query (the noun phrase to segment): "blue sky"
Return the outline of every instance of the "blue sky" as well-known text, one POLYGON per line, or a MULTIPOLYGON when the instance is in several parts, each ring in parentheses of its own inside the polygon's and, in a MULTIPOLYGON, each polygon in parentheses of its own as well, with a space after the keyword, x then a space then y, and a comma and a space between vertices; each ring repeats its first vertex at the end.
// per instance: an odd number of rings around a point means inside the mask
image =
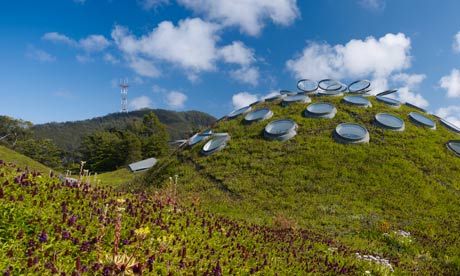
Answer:
POLYGON ((371 79, 374 94, 389 88, 399 88, 398 99, 416 104, 455 123, 460 126, 460 36, 459 1, 440 1, 352 0, 297 1, 291 0, 82 0, 27 1, 2 1, 0 13, 0 55, 2 62, 0 69, 1 87, 0 114, 31 121, 37 123, 86 119, 120 111, 120 90, 117 86, 120 78, 128 79, 130 87, 128 97, 130 111, 145 107, 178 110, 199 110, 220 117, 235 109, 283 89, 295 90, 297 79, 304 78, 319 80, 326 78, 335 78, 347 83, 360 79, 371 79))

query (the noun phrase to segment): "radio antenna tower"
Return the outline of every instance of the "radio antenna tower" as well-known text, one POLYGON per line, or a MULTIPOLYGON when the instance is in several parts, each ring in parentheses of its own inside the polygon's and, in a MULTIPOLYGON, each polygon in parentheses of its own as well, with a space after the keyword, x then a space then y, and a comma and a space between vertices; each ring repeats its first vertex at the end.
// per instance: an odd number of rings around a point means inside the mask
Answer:
POLYGON ((120 112, 123 113, 128 113, 128 104, 127 100, 128 90, 129 84, 128 86, 128 81, 127 79, 121 80, 120 78, 120 82, 119 85, 121 89, 121 107, 120 112))

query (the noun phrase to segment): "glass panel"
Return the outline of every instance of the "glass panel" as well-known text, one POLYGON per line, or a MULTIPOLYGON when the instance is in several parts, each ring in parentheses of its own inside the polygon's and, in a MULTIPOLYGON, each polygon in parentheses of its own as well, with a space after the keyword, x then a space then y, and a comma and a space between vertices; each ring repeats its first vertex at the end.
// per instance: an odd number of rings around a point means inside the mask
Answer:
POLYGON ((365 138, 367 131, 364 127, 361 126, 353 123, 345 123, 337 126, 336 129, 337 134, 338 134, 342 137, 351 140, 359 140, 365 138))
POLYGON ((276 135, 284 134, 290 132, 295 126, 296 125, 294 121, 286 119, 287 120, 280 120, 274 121, 270 123, 265 127, 265 131, 269 134, 276 135))
POLYGON ((316 103, 308 106, 307 109, 308 112, 320 115, 325 114, 331 113, 333 111, 335 107, 333 105, 326 103, 316 103))
POLYGON ((375 116, 375 118, 377 121, 379 123, 390 128, 397 129, 399 129, 403 127, 404 126, 404 122, 399 118, 395 116, 388 114, 384 113, 380 113, 375 116))
POLYGON ((435 124, 432 120, 427 117, 424 116, 420 114, 415 112, 411 112, 409 115, 411 118, 422 124, 430 127, 434 127, 435 125, 435 124))
POLYGON ((366 98, 359 96, 347 96, 343 98, 343 100, 349 103, 357 105, 369 105, 370 101, 366 98))

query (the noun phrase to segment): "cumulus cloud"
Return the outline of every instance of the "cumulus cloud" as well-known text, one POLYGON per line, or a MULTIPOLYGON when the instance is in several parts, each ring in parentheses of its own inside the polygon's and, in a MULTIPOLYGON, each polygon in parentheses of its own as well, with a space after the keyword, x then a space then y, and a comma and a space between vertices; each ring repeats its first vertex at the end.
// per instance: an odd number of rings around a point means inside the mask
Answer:
POLYGON ((26 52, 26 57, 35 60, 42 62, 52 62, 56 60, 56 57, 50 54, 43 50, 35 48, 34 46, 30 45, 29 45, 26 52))
POLYGON ((141 76, 154 78, 159 76, 161 74, 160 72, 154 64, 149 61, 145 59, 133 56, 127 58, 129 66, 132 69, 138 74, 141 76))
POLYGON ((454 35, 454 38, 452 46, 454 52, 459 53, 460 53, 460 31, 458 32, 454 35))
POLYGON ((253 67, 242 67, 242 68, 230 71, 230 76, 234 79, 240 82, 250 84, 254 86, 257 85, 259 77, 259 72, 257 68, 253 67))
POLYGON ((87 55, 76 55, 76 60, 80 63, 84 63, 82 64, 93 62, 94 60, 93 58, 87 55))
POLYGON ((426 77, 426 75, 422 74, 409 74, 401 73, 395 75, 391 78, 394 84, 399 84, 403 85, 398 88, 398 93, 392 94, 394 98, 395 97, 402 102, 408 102, 417 106, 424 108, 429 106, 428 102, 422 95, 415 92, 426 77))
POLYGON ((246 66, 250 64, 255 61, 254 52, 254 50, 249 48, 243 43, 240 41, 234 41, 232 44, 222 47, 219 51, 224 61, 228 63, 233 63, 238 64, 244 66, 246 66))
POLYGON ((253 36, 260 34, 261 30, 264 26, 266 20, 270 20, 276 24, 286 26, 291 24, 300 14, 295 0, 255 0, 251 1, 243 0, 234 0, 230 1, 222 0, 178 0, 179 3, 199 14, 203 14, 208 19, 219 23, 225 26, 238 26, 242 32, 253 36))
POLYGON ((155 9, 157 7, 161 5, 169 4, 169 0, 141 0, 139 2, 144 9, 147 10, 155 9))
POLYGON ((447 107, 442 107, 437 110, 436 115, 444 119, 460 128, 460 106, 449 106, 447 107))
POLYGON ((309 43, 303 50, 302 54, 296 58, 287 61, 285 66, 298 78, 304 78, 306 77, 319 80, 326 77, 339 78, 360 78, 364 77, 385 78, 392 73, 408 68, 410 65, 410 39, 401 33, 395 34, 390 33, 378 39, 373 37, 369 37, 364 40, 354 39, 343 45, 338 45, 332 46, 328 44, 309 43))
POLYGON ((44 34, 41 39, 45 40, 50 41, 54 43, 59 43, 66 44, 70 46, 79 48, 87 52, 98 52, 102 51, 108 47, 110 43, 104 36, 100 35, 90 35, 77 41, 65 35, 61 34, 57 32, 50 32, 44 34))
POLYGON ((145 96, 138 96, 140 97, 133 98, 129 103, 129 105, 130 109, 137 110, 144 108, 147 108, 151 107, 153 102, 152 101, 149 97, 145 96))
POLYGON ((119 59, 112 55, 113 54, 107 53, 103 56, 104 61, 105 61, 112 64, 117 64, 119 63, 119 59))
POLYGON ((439 84, 442 88, 443 88, 448 91, 447 92, 446 96, 449 98, 453 98, 460 97, 460 74, 459 70, 454 68, 449 75, 444 76, 440 79, 439 84))
POLYGON ((384 0, 360 0, 359 3, 362 6, 367 9, 374 11, 380 11, 384 9, 386 4, 384 0))
POLYGON ((234 108, 237 109, 247 106, 252 103, 258 100, 258 96, 257 95, 246 92, 239 92, 241 93, 234 94, 232 97, 232 103, 234 108))
POLYGON ((170 91, 166 96, 166 103, 170 108, 177 109, 182 108, 185 106, 185 102, 186 102, 188 98, 185 94, 175 91, 170 91))

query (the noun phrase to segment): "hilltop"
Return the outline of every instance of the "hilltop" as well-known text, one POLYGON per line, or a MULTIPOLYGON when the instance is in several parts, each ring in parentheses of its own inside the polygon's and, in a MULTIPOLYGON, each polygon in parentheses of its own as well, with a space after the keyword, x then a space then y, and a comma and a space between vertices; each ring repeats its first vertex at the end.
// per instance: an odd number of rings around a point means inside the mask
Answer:
POLYGON ((205 208, 219 214, 259 224, 277 224, 280 220, 288 221, 291 225, 324 233, 341 241, 356 249, 385 255, 402 267, 415 271, 425 262, 444 271, 460 271, 460 241, 457 231, 460 227, 460 159, 445 146, 450 139, 458 139, 458 135, 439 124, 438 118, 428 114, 423 114, 438 123, 436 130, 416 125, 409 120, 408 113, 422 111, 403 105, 397 109, 391 108, 371 97, 372 107, 362 108, 342 103, 342 97, 312 96, 312 103, 325 102, 332 104, 337 108, 337 115, 331 119, 308 118, 302 115, 309 104, 296 103, 283 107, 279 102, 262 102, 253 106, 253 111, 267 106, 275 114, 269 120, 248 124, 243 121, 244 115, 231 119, 220 120, 210 129, 214 132, 229 133, 230 139, 222 150, 206 156, 200 152, 205 142, 180 149, 160 166, 152 169, 144 185, 161 186, 169 174, 179 175, 181 195, 199 197, 205 208), (368 130, 370 137, 369 143, 351 145, 338 143, 333 138, 336 125, 346 122, 358 123, 368 130), (266 140, 263 135, 264 127, 271 121, 285 118, 294 120, 298 124, 297 135, 284 142, 266 140), (404 121, 406 130, 399 132, 385 130, 375 125, 373 116, 382 112, 393 114, 404 121), (412 245, 404 244, 395 241, 391 236, 399 231, 410 232, 412 245))
POLYGON ((103 116, 85 120, 59 123, 54 122, 34 125, 32 128, 35 138, 49 138, 61 149, 73 152, 77 150, 83 137, 92 133, 113 128, 122 130, 127 128, 130 123, 137 120, 142 120, 143 116, 153 111, 163 124, 165 124, 170 135, 171 139, 181 139, 188 136, 193 131, 207 126, 211 124, 215 121, 214 117, 206 113, 198 111, 188 111, 180 112, 158 109, 141 109, 143 110, 132 111, 128 113, 114 113, 103 116))

